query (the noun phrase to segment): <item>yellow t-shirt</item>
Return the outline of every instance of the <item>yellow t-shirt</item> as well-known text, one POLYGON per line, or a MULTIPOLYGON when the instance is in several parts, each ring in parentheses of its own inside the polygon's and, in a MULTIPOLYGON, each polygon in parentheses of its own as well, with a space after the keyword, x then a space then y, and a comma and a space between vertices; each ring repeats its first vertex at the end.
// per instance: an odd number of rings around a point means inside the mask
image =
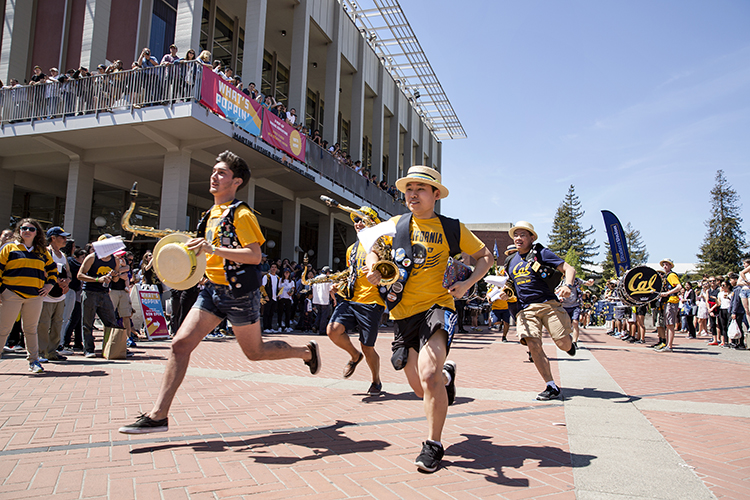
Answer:
POLYGON ((499 299, 492 302, 491 309, 494 310, 503 310, 508 309, 508 301, 506 300, 501 300, 499 299))
MULTIPOLYGON (((680 284, 679 278, 677 276, 674 272, 670 272, 667 276, 667 281, 673 288, 680 284)), ((679 299, 678 294, 674 294, 669 296, 668 303, 679 303, 679 299)))
MULTIPOLYGON (((439 218, 419 219, 412 217, 410 228, 412 247, 412 267, 404 289, 402 299, 390 313, 392 319, 403 319, 425 311, 434 305, 455 309, 454 299, 442 285, 443 278, 450 252, 449 244, 445 235, 439 218)), ((460 249, 471 256, 480 250, 486 245, 461 223, 460 249)), ((395 216, 391 220, 396 224, 401 216, 395 216)))
POLYGON ((364 304, 375 304, 384 305, 384 301, 380 295, 377 287, 373 285, 368 281, 367 276, 362 270, 365 265, 366 256, 367 254, 361 244, 358 242, 348 248, 346 256, 346 263, 350 262, 352 252, 356 245, 356 268, 358 271, 358 276, 355 284, 354 293, 351 301, 364 304))
MULTIPOLYGON (((247 206, 241 206, 235 210, 234 219, 234 224, 240 244, 244 247, 256 242, 261 246, 265 241, 257 220, 252 211, 247 206)), ((211 208, 210 217, 207 223, 205 238, 215 246, 228 246, 231 241, 231 236, 224 236, 219 234, 220 221, 231 203, 220 205, 215 205, 211 208)), ((206 275, 210 281, 216 284, 228 286, 224 268, 224 259, 216 255, 207 255, 206 275)))

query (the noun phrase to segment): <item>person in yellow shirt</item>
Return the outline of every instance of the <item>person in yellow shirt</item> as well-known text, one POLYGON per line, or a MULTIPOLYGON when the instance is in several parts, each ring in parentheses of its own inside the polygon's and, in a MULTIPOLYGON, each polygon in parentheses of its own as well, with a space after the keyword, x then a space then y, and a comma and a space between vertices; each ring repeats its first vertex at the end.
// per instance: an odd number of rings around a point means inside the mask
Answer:
MULTIPOLYGON (((396 186, 404 195, 409 214, 392 218, 396 228, 396 234, 393 238, 393 255, 400 274, 399 280, 389 286, 378 287, 395 322, 392 363, 396 369, 403 369, 410 385, 417 396, 423 399, 428 426, 427 438, 415 463, 419 470, 430 473, 437 470, 444 453, 441 437, 449 406, 455 399, 456 364, 446 360, 457 322, 454 299, 463 297, 469 288, 485 275, 492 263, 492 254, 476 236, 457 220, 435 214, 435 202, 448 197, 449 191, 441 182, 440 172, 425 166, 412 166, 405 177, 396 180, 396 186), (469 254, 477 261, 473 273, 464 281, 459 281, 445 289, 442 284, 449 257, 458 252, 469 254)), ((380 257, 372 251, 367 255, 368 279, 373 285, 379 285, 382 276, 373 267, 380 257)))
POLYGON ((659 338, 666 338, 666 344, 655 349, 659 352, 672 352, 675 333, 675 325, 679 317, 679 295, 682 289, 678 276, 672 271, 674 264, 671 259, 664 259, 659 262, 664 272, 668 290, 660 293, 661 298, 666 300, 666 304, 663 304, 664 310, 658 326, 659 330, 666 329, 666 337, 662 337, 663 331, 659 332, 659 338), (664 319, 664 324, 660 321, 664 319))
POLYGON ((198 237, 186 242, 187 251, 195 251, 197 256, 207 253, 206 270, 207 283, 171 343, 171 353, 163 376, 159 394, 151 411, 140 416, 135 423, 119 428, 120 433, 137 434, 167 431, 169 408, 187 370, 191 353, 200 343, 204 336, 210 332, 225 318, 231 322, 237 340, 247 358, 253 361, 301 358, 314 376, 320 370, 320 358, 317 344, 312 340, 304 347, 294 347, 283 341, 263 342, 260 328, 260 273, 258 266, 261 260, 260 246, 265 241, 255 216, 247 205, 235 198, 236 191, 246 185, 250 177, 250 169, 242 158, 227 150, 217 157, 210 180, 210 191, 214 198, 214 205, 198 225, 198 237))
MULTIPOLYGON (((369 282, 364 271, 367 253, 361 243, 357 241, 348 248, 346 256, 350 271, 349 282, 340 287, 337 292, 340 296, 327 327, 327 334, 334 344, 347 352, 351 358, 344 368, 343 377, 348 378, 353 374, 358 364, 364 359, 367 363, 372 376, 372 382, 367 391, 367 395, 379 395, 382 391, 382 383, 380 377, 380 359, 374 347, 378 334, 379 322, 384 310, 384 302, 378 292, 378 288, 369 282), (362 351, 356 350, 347 333, 352 330, 358 325, 360 332, 359 339, 362 351)), ((362 206, 359 211, 377 223, 381 221, 373 208, 362 206)), ((359 215, 352 213, 351 218, 354 223, 356 231, 359 232, 367 226, 359 215)))
POLYGON ((507 300, 499 299, 493 301, 489 298, 491 294, 492 290, 487 295, 488 300, 491 304, 490 323, 490 328, 502 328, 502 342, 507 342, 507 336, 510 324, 510 317, 509 302, 516 302, 515 297, 509 297, 507 300))

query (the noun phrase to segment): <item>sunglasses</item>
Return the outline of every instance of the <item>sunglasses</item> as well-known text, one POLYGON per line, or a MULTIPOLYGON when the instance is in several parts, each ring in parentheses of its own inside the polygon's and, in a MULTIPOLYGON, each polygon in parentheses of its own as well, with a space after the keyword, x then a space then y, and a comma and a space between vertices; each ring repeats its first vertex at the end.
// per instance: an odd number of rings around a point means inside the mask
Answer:
POLYGON ((32 226, 31 227, 25 226, 20 228, 20 231, 32 232, 36 232, 36 228, 32 226))

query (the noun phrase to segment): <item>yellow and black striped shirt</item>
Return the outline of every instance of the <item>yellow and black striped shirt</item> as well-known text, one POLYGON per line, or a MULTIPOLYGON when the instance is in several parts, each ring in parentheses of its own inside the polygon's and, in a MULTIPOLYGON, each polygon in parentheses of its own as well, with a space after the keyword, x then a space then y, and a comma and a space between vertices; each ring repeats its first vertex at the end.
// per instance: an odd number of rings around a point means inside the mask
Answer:
POLYGON ((31 298, 39 295, 39 290, 47 283, 52 284, 56 283, 58 275, 57 268, 48 250, 44 249, 44 255, 34 251, 28 251, 23 244, 13 242, 5 245, 0 252, 0 292, 7 288, 25 298, 31 298))

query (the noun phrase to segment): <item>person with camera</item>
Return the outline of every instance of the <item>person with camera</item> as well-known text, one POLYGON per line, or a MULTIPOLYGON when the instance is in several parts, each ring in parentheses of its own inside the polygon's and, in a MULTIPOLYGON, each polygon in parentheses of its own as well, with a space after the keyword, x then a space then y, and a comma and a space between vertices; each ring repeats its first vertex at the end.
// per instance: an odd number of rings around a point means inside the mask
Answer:
MULTIPOLYGON (((546 388, 537 396, 537 400, 557 399, 560 395, 560 388, 555 384, 551 371, 549 362, 542 345, 542 329, 546 328, 558 348, 573 356, 577 349, 571 337, 572 328, 570 317, 559 301, 569 297, 575 286, 575 269, 551 251, 540 244, 533 244, 539 238, 532 224, 526 221, 519 221, 508 231, 518 250, 506 264, 506 271, 515 289, 519 307, 516 314, 517 332, 521 343, 529 348, 530 355, 536 367, 546 384, 546 388), (555 295, 555 288, 560 279, 564 274, 564 282, 555 295)), ((507 300, 507 295, 504 291, 499 298, 507 300)))

